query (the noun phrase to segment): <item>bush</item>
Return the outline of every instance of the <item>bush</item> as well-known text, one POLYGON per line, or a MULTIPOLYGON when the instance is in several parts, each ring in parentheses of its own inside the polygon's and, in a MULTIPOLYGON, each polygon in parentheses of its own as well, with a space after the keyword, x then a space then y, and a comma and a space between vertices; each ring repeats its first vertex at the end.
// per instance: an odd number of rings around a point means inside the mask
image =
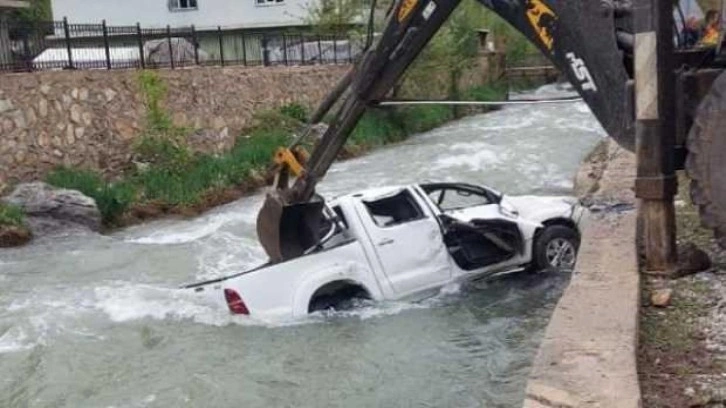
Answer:
POLYGON ((474 87, 465 92, 464 97, 469 100, 480 101, 500 101, 505 99, 507 95, 507 90, 508 88, 506 84, 496 83, 484 85, 474 87))
POLYGON ((308 118, 308 112, 306 107, 298 103, 291 103, 282 106, 279 108, 279 112, 284 115, 297 120, 301 122, 307 122, 308 118))
POLYGON ((76 190, 94 199, 106 225, 113 225, 134 201, 136 195, 134 187, 130 184, 126 182, 112 183, 108 183, 98 174, 89 170, 80 170, 62 167, 51 172, 45 179, 48 183, 57 187, 76 190))
POLYGON ((414 106, 401 108, 397 113, 402 126, 408 134, 418 133, 430 130, 439 126, 455 118, 453 111, 450 106, 434 105, 428 106, 414 106))
POLYGON ((405 130, 400 126, 400 122, 393 117, 394 113, 380 109, 369 109, 364 114, 357 124, 349 138, 348 143, 359 146, 369 148, 378 146, 403 140, 406 136, 405 130))
POLYGON ((193 154, 186 144, 183 138, 169 135, 144 135, 134 144, 134 151, 138 160, 147 164, 165 169, 171 172, 178 173, 186 171, 190 166, 193 160, 193 154))
POLYGON ((19 227, 24 225, 25 215, 21 208, 13 205, 8 204, 0 203, 0 226, 14 226, 19 227))

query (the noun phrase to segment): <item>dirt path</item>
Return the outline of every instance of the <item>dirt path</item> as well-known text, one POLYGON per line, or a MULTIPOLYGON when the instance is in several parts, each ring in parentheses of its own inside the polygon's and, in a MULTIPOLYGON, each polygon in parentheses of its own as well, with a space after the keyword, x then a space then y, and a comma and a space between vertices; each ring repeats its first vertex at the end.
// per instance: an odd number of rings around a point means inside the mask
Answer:
POLYGON ((675 407, 726 407, 726 293, 726 251, 718 247, 709 230, 701 228, 697 209, 692 205, 688 196, 688 181, 682 174, 679 181, 680 191, 676 201, 678 229, 678 243, 681 248, 691 242, 707 252, 713 262, 713 266, 704 272, 675 279, 660 277, 646 276, 643 282, 639 358, 639 372, 645 408, 675 407), (651 298, 656 291, 672 293, 668 306, 654 306, 651 298))

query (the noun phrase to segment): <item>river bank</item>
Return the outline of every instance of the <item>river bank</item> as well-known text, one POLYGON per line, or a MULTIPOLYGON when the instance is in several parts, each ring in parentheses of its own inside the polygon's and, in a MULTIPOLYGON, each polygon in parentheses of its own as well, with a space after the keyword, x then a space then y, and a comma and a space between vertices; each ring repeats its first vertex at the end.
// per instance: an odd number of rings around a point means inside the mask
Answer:
POLYGON ((585 224, 577 263, 569 285, 555 308, 530 372, 524 408, 555 407, 618 407, 639 408, 640 402, 636 362, 638 323, 639 279, 635 240, 636 221, 635 198, 632 189, 635 174, 634 155, 618 146, 613 140, 607 139, 596 147, 581 164, 577 174, 575 190, 583 201, 589 206, 591 213, 585 224))
MULTIPOLYGON (((176 126, 162 105, 166 87, 152 74, 139 76, 146 95, 147 128, 134 147, 134 154, 127 168, 120 177, 109 181, 98 172, 75 168, 58 168, 47 175, 44 180, 55 187, 79 191, 95 200, 100 211, 106 232, 152 220, 167 217, 193 217, 215 207, 232 202, 270 184, 275 173, 271 163, 274 152, 278 147, 287 145, 304 126, 308 113, 306 106, 293 103, 281 106, 277 109, 259 112, 253 117, 252 126, 243 131, 230 151, 219 155, 210 155, 192 151, 186 142, 190 130, 176 126)), ((401 142, 411 135, 433 129, 461 116, 462 111, 442 106, 417 106, 413 107, 369 109, 357 125, 339 156, 340 161, 363 155, 379 147, 401 142)), ((505 99, 505 87, 495 84, 468 89, 463 98, 480 101, 505 99)), ((4 218, 0 218, 0 229, 6 233, 14 234, 18 228, 26 229, 21 222, 5 223, 4 218)), ((7 240, 6 246, 25 243, 21 240, 7 240)), ((483 108, 464 112, 470 114, 492 109, 483 108)))

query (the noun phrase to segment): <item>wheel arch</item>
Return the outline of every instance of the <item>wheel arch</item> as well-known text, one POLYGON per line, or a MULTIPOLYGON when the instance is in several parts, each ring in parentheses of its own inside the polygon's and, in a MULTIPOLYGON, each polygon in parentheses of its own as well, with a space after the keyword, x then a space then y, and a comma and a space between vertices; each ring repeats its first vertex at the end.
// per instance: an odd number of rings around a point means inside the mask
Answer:
POLYGON ((339 280, 334 280, 324 284, 318 288, 310 295, 307 308, 309 313, 315 300, 319 297, 348 291, 352 293, 358 291, 362 291, 367 298, 372 298, 372 295, 370 291, 363 283, 350 279, 341 279, 339 280))
POLYGON ((303 316, 308 314, 309 307, 314 295, 324 293, 320 290, 342 289, 346 287, 358 287, 364 290, 371 299, 378 299, 382 296, 377 290, 375 279, 373 279, 373 272, 362 266, 358 267, 350 265, 347 267, 338 267, 325 268, 314 274, 298 284, 294 294, 293 305, 293 314, 297 316, 303 316))

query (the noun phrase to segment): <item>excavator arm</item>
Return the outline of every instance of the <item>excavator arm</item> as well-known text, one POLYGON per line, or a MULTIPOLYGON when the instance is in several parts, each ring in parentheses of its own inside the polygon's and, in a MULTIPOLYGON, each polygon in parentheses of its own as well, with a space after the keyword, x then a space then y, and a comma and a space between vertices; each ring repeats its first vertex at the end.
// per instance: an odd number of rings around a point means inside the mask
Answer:
MULTIPOLYGON (((397 0, 387 15, 385 27, 377 43, 366 51, 362 57, 326 98, 311 118, 311 123, 319 122, 338 100, 343 98, 328 128, 308 159, 295 145, 277 152, 278 174, 258 216, 257 225, 258 236, 271 261, 278 262, 299 256, 317 244, 323 221, 322 200, 315 195, 315 187, 331 166, 367 107, 385 98, 410 65, 459 4, 461 0, 397 0)), ((628 87, 629 80, 624 61, 625 55, 619 46, 618 17, 627 13, 616 0, 478 0, 486 7, 498 14, 535 44, 566 76, 581 95, 607 132, 622 145, 632 150, 634 143, 633 119, 628 87)))

